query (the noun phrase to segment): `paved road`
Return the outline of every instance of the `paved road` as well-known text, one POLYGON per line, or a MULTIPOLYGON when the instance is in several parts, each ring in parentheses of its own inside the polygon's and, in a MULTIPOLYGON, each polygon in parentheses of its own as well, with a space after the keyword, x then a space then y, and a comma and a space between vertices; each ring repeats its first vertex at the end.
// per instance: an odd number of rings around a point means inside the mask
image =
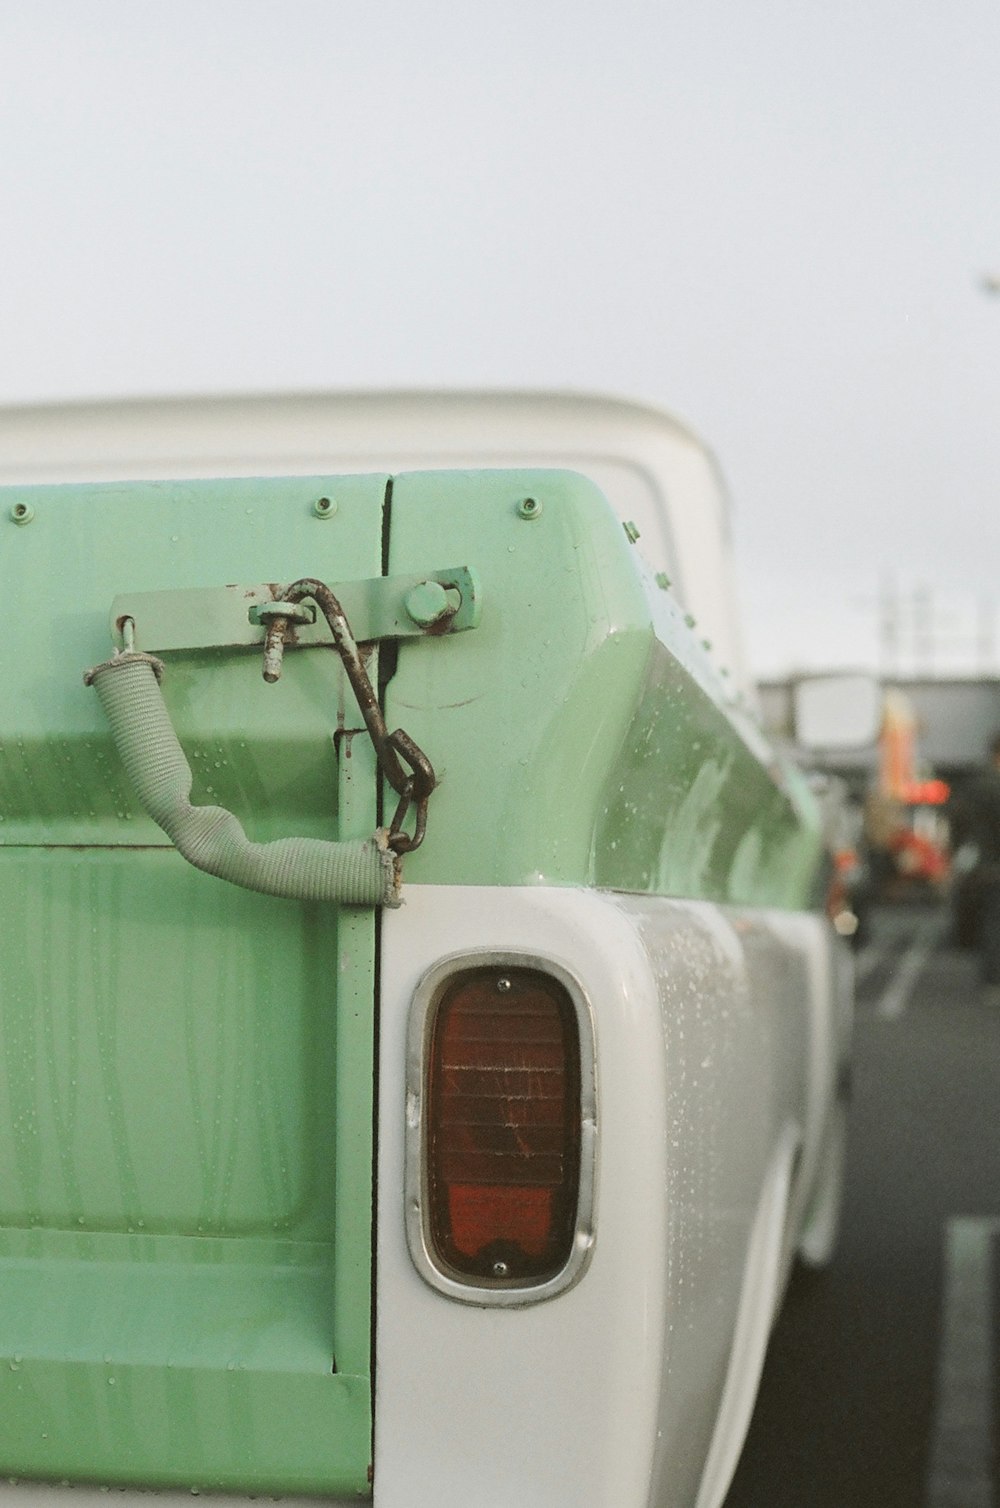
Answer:
POLYGON ((940 914, 914 908, 879 915, 871 944, 860 954, 854 1104, 842 1241, 834 1263, 825 1274, 796 1273, 773 1338, 753 1425, 725 1508, 952 1508, 1000 1508, 1000 1005, 981 998, 973 957, 948 946, 940 914))

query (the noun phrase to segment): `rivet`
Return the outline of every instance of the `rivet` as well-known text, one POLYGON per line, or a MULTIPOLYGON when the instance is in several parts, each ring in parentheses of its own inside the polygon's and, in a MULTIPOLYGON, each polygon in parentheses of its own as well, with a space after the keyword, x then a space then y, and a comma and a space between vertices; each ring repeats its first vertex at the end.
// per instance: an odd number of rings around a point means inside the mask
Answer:
POLYGON ((662 590, 668 590, 671 585, 671 578, 664 572, 658 572, 655 576, 655 580, 658 587, 662 590))
POLYGON ((538 518, 542 511, 542 505, 541 501, 533 497, 525 497, 518 505, 518 513, 521 518, 529 521, 538 518))
POLYGON ((640 532, 635 523, 631 520, 623 521, 623 527, 629 541, 634 544, 640 537, 640 532))
POLYGON ((10 510, 10 517, 13 522, 18 525, 25 525, 31 522, 35 515, 33 507, 29 504, 22 502, 14 504, 10 510))
POLYGON ((336 500, 326 496, 317 498, 313 505, 313 513, 319 518, 325 519, 333 516, 337 510, 337 505, 336 500))

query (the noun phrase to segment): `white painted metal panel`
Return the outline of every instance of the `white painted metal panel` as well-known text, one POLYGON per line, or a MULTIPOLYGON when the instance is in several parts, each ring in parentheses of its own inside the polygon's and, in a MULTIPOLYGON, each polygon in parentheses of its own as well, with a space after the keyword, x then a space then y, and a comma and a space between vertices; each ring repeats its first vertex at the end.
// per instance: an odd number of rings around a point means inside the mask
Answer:
POLYGON ((548 888, 493 890, 411 886, 402 910, 384 918, 380 1071, 375 1508, 510 1508, 662 1508, 683 1503, 718 1508, 744 1436, 766 1342, 809 1193, 805 1179, 826 1110, 816 1090, 833 1079, 829 991, 812 992, 815 973, 827 962, 826 930, 819 919, 772 912, 725 912, 712 905, 548 888), (482 1309, 452 1302, 421 1280, 407 1254, 402 1207, 405 1103, 401 1090, 409 1003, 421 974, 441 956, 475 949, 522 950, 556 959, 579 979, 593 1006, 598 1056, 598 1164, 594 1253, 578 1284, 552 1301, 517 1310, 482 1309), (701 1497, 697 1491, 707 1457, 711 1466, 701 1497))

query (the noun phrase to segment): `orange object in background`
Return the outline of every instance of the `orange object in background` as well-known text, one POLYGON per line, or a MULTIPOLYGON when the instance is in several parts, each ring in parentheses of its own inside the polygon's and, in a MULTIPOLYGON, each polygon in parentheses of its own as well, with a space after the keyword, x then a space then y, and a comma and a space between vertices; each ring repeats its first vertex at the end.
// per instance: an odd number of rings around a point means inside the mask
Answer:
POLYGON ((897 879, 936 886, 943 883, 949 875, 948 834, 940 809, 950 797, 950 788, 943 780, 918 776, 917 719, 908 697, 898 688, 887 688, 884 694, 883 719, 879 742, 878 784, 866 802, 866 831, 870 845, 890 857, 897 879))
POLYGON ((950 798, 951 789, 947 782, 938 779, 908 781, 903 785, 902 798, 908 805, 938 806, 946 804, 950 798))
POLYGON ((879 742, 879 788, 885 795, 906 802, 905 790, 915 780, 916 747, 916 718, 911 704, 902 692, 891 688, 884 693, 883 721, 879 742))

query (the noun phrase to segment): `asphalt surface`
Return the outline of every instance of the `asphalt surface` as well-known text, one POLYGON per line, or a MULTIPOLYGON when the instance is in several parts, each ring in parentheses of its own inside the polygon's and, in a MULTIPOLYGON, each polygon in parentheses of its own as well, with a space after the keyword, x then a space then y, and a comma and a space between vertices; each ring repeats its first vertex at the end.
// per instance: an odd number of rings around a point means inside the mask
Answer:
POLYGON ((949 945, 945 916, 927 907, 887 909, 875 917, 872 940, 859 954, 854 1094, 841 1241, 832 1265, 822 1273, 796 1271, 771 1343, 755 1416, 725 1508, 976 1508, 1000 1508, 1000 1340, 1000 1003, 985 998, 978 985, 975 956, 949 945))

